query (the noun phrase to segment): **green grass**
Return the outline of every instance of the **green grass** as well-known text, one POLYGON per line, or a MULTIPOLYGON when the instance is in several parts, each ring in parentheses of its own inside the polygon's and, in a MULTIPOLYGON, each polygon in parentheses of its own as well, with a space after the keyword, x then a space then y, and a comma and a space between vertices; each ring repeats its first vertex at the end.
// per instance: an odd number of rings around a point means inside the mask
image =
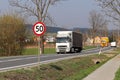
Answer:
POLYGON ((80 71, 71 76, 64 79, 62 80, 81 80, 85 77, 96 69, 104 63, 100 63, 102 64, 95 65, 90 67, 86 69, 83 69, 80 71))
POLYGON ((45 48, 45 54, 52 54, 56 53, 56 49, 54 48, 45 48))
MULTIPOLYGON (((22 53, 24 55, 37 55, 38 53, 38 48, 27 48, 29 49, 24 49, 22 53)), ((55 48, 45 48, 44 52, 45 50, 44 54, 50 54, 55 53, 55 48)))
MULTIPOLYGON (((109 57, 103 54, 100 55, 96 54, 98 55, 94 55, 82 57, 71 59, 61 61, 54 63, 47 64, 41 65, 39 69, 37 67, 31 68, 22 69, 13 71, 5 72, 0 73, 0 80, 81 80, 96 69, 107 61, 113 57, 109 57), (93 61, 93 59, 100 59, 103 61, 99 64, 95 64, 93 61)), ((111 54, 118 55, 115 53, 110 53, 111 54)), ((106 53, 106 54, 110 54, 108 53, 106 53)))
POLYGON ((119 68, 115 75, 115 79, 113 80, 120 80, 120 68, 119 68))
POLYGON ((22 53, 24 55, 34 55, 38 54, 38 48, 27 48, 29 49, 24 49, 22 53))
POLYGON ((95 46, 86 46, 82 49, 85 50, 95 48, 97 47, 95 46))

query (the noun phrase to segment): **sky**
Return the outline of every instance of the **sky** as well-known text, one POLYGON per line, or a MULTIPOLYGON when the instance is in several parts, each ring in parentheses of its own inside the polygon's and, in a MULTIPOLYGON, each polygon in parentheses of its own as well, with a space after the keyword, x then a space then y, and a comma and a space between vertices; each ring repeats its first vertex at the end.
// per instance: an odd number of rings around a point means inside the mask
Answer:
POLYGON ((63 26, 66 26, 71 28, 74 27, 89 27, 89 19, 88 21, 90 11, 94 10, 99 11, 100 11, 100 8, 95 1, 96 0, 69 0, 61 2, 60 2, 54 6, 52 6, 49 10, 50 14, 52 15, 55 20, 55 23, 56 21, 57 25, 65 27, 63 26))
MULTIPOLYGON (((89 22, 89 15, 90 11, 94 10, 99 11, 101 11, 99 6, 97 6, 97 2, 96 4, 95 0, 64 0, 60 2, 59 2, 56 4, 50 7, 48 13, 49 11, 49 13, 54 20, 58 27, 63 27, 70 28, 77 27, 84 28, 88 28, 90 27, 89 22)), ((8 2, 8 0, 0 0, 0 14, 3 14, 10 11, 11 9, 12 11, 12 6, 11 8, 8 2)))

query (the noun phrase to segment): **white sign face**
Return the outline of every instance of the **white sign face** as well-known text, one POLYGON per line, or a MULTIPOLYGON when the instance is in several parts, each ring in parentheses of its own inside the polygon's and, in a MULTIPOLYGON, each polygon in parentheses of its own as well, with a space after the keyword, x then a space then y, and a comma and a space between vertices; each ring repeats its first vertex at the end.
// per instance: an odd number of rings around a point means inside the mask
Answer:
POLYGON ((35 25, 33 27, 33 31, 35 35, 40 36, 44 34, 46 30, 46 25, 45 27, 44 23, 40 22, 39 22, 35 23, 35 25))

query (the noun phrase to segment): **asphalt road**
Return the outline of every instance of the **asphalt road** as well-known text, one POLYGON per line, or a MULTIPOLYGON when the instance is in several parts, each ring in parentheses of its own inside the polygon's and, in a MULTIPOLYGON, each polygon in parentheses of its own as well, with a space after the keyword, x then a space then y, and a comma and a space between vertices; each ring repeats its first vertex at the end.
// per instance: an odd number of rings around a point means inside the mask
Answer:
MULTIPOLYGON (((0 71, 12 70, 13 69, 19 68, 32 66, 36 66, 38 63, 38 57, 36 56, 19 56, 15 57, 8 57, 0 58, 0 71)), ((53 54, 41 55, 40 58, 40 64, 45 64, 57 61, 64 60, 64 59, 68 59, 76 57, 84 56, 93 54, 97 53, 98 54, 100 50, 99 48, 95 48, 97 49, 85 50, 84 50, 80 53, 76 53, 62 54, 53 54)), ((107 47, 105 48, 103 48, 102 51, 104 51, 112 49, 113 48, 107 47)))

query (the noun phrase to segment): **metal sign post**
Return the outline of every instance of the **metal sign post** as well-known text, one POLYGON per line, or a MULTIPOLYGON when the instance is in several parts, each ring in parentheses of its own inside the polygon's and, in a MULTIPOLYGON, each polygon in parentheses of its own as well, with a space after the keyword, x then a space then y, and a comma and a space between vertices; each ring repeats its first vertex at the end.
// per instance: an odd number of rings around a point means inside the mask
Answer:
POLYGON ((45 24, 41 22, 38 22, 34 24, 33 29, 34 34, 38 36, 38 67, 39 69, 40 61, 40 55, 42 54, 41 51, 41 46, 39 45, 43 44, 41 42, 41 37, 40 36, 44 34, 46 30, 46 28, 45 24))
POLYGON ((41 49, 40 44, 40 38, 39 36, 38 43, 38 67, 39 69, 40 59, 41 50, 40 47, 41 49))

